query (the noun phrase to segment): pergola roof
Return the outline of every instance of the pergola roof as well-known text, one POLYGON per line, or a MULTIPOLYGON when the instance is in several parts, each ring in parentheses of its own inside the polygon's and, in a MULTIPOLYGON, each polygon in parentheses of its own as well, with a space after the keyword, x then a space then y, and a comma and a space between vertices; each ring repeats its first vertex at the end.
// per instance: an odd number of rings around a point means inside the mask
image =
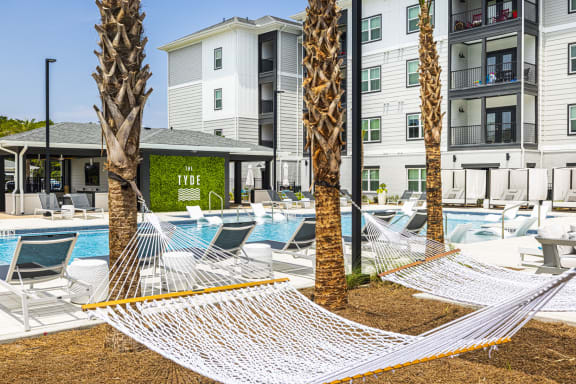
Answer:
MULTIPOLYGON (((233 155, 258 156, 272 156, 272 149, 270 148, 192 130, 178 130, 151 128, 144 128, 141 134, 141 150, 163 150, 217 153, 225 153, 233 155)), ((65 149, 98 149, 105 148, 99 124, 89 123, 67 123, 54 124, 50 128, 50 147, 65 149)), ((30 147, 45 147, 45 127, 0 138, 0 146, 7 147, 22 147, 26 145, 30 147)))

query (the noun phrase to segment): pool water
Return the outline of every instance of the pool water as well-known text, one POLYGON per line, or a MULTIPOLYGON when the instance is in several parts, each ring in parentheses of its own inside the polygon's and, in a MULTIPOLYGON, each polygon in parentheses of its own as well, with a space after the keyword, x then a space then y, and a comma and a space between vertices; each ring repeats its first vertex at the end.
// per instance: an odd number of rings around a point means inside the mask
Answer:
MULTIPOLYGON (((278 221, 266 220, 258 223, 247 242, 257 242, 265 240, 288 241, 303 219, 302 217, 292 217, 286 221, 278 221)), ((72 259, 77 258, 108 256, 108 230, 83 230, 79 227, 78 231, 80 234, 72 255, 72 259)), ((487 224, 486 215, 480 214, 473 214, 445 212, 446 234, 451 233, 458 224, 472 223, 474 229, 479 229, 482 224, 487 224)), ((210 242, 216 233, 218 228, 214 226, 198 226, 194 224, 183 224, 182 227, 189 231, 194 233, 206 242, 210 242)), ((17 244, 17 240, 13 238, 9 239, 0 239, 0 264, 9 264, 17 244)), ((471 230, 464 242, 471 243, 498 239, 497 236, 472 234, 475 230, 471 230)), ((342 236, 351 236, 351 214, 342 214, 342 236)), ((224 222, 249 221, 253 219, 249 216, 241 215, 240 217, 226 216, 224 222)), ((399 216, 393 222, 395 227, 400 228, 408 220, 408 216, 399 216)))

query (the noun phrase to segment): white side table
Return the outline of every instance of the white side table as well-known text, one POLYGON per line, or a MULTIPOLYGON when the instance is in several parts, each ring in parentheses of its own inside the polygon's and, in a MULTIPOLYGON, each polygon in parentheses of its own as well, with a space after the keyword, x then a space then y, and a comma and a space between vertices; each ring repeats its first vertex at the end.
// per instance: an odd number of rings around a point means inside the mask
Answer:
POLYGON ((197 277, 196 270, 196 259, 194 254, 190 252, 181 252, 175 251, 173 252, 164 252, 162 256, 162 264, 165 271, 163 275, 163 283, 169 292, 175 292, 186 291, 195 289, 197 277))
POLYGON ((254 243, 244 245, 243 250, 248 258, 248 262, 241 264, 241 273, 243 277, 250 279, 269 279, 273 278, 273 270, 272 247, 268 244, 254 243))
POLYGON ((76 304, 84 304, 102 302, 108 297, 109 279, 109 271, 108 264, 105 260, 97 259, 75 259, 67 268, 68 275, 74 279, 80 280, 90 285, 92 293, 92 299, 85 294, 85 287, 72 283, 69 289, 72 296, 71 301, 76 304), (78 293, 78 296, 74 296, 74 293, 78 293))
POLYGON ((61 208, 61 215, 63 219, 73 219, 75 211, 75 209, 73 205, 63 205, 61 208))

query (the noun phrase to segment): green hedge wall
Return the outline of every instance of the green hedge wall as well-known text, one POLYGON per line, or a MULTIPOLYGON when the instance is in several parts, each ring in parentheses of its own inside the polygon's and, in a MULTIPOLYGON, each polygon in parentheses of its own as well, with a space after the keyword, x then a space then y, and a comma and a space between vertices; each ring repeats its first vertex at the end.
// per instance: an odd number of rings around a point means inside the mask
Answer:
MULTIPOLYGON (((209 208, 209 194, 212 190, 225 199, 225 159, 221 157, 195 157, 150 155, 150 208, 155 212, 184 211, 188 205, 198 205, 205 210, 209 208), (200 189, 200 201, 179 201, 179 189, 200 189), (194 179, 193 185, 189 185, 191 175, 194 179)), ((220 200, 213 198, 213 207, 220 207, 220 200)))

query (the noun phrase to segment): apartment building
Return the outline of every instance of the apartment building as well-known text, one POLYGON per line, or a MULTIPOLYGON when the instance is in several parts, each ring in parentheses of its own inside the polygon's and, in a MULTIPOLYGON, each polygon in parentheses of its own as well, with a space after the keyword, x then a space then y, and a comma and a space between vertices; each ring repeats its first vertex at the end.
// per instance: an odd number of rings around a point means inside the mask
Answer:
MULTIPOLYGON (((265 16, 256 20, 234 17, 164 45, 158 49, 168 52, 168 126, 176 130, 194 130, 273 148, 276 136, 277 160, 277 180, 280 185, 285 180, 297 185, 308 182, 308 158, 303 156, 302 103, 302 52, 301 39, 302 29, 300 23, 271 16, 265 16), (277 95, 277 105, 273 102, 277 95)), ((271 165, 268 161, 262 178, 272 177, 271 165)), ((245 178, 248 164, 244 164, 241 177, 245 178)), ((262 188, 269 184, 265 179, 262 188)))

